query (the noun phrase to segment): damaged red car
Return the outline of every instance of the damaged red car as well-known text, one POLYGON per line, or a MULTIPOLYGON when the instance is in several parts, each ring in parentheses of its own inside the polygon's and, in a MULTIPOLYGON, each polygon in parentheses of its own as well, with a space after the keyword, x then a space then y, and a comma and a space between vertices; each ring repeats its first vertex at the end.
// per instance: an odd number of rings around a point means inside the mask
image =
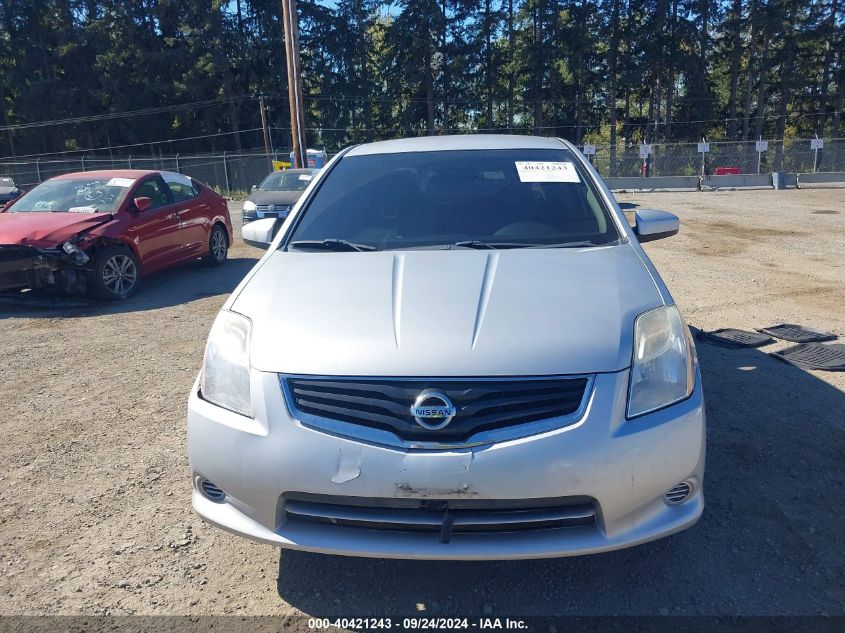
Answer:
POLYGON ((232 238, 232 224, 225 199, 206 186, 182 174, 163 171, 109 170, 66 174, 44 181, 0 212, 0 296, 19 298, 46 293, 86 294, 108 300, 126 299, 136 291, 143 276, 198 258, 213 266, 224 264, 232 238))

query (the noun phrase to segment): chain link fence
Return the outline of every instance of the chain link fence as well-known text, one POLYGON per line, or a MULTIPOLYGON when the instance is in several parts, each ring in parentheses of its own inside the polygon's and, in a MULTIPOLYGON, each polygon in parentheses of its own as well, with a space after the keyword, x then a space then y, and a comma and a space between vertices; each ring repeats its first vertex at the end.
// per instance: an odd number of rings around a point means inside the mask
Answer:
MULTIPOLYGON (((161 170, 182 173, 210 186, 225 194, 235 194, 249 191, 253 185, 259 184, 271 170, 267 157, 263 151, 252 153, 160 156, 154 157, 122 156, 81 156, 59 159, 48 157, 0 162, 0 176, 12 177, 19 187, 27 189, 49 178, 66 173, 118 169, 161 170)), ((289 151, 277 150, 270 158, 275 161, 289 161, 289 151)))
POLYGON ((791 139, 778 141, 767 141, 767 149, 757 152, 757 142, 709 142, 709 152, 699 153, 698 143, 651 144, 649 157, 645 160, 641 157, 639 145, 624 146, 596 145, 592 162, 604 177, 642 176, 689 176, 712 175, 718 167, 737 168, 741 174, 751 174, 777 172, 801 173, 816 172, 845 172, 845 139, 824 139, 822 149, 813 150, 809 139, 791 139))
MULTIPOLYGON (((595 155, 589 158, 604 177, 634 176, 695 176, 704 173, 711 176, 718 167, 737 167, 742 175, 778 171, 794 173, 823 172, 845 172, 845 139, 824 139, 822 149, 813 150, 809 139, 769 141, 766 151, 757 152, 757 142, 709 142, 709 151, 702 156, 696 143, 651 144, 651 153, 646 160, 640 157, 640 145, 595 145, 595 155)), ((271 169, 263 150, 245 153, 161 156, 77 156, 70 158, 47 157, 0 161, 0 176, 11 176, 19 186, 26 189, 51 177, 65 173, 106 169, 141 169, 174 171, 185 174, 209 185, 224 194, 236 194, 249 191, 253 185, 259 184, 271 169)), ((274 160, 288 161, 289 150, 278 150, 270 157, 274 160)))

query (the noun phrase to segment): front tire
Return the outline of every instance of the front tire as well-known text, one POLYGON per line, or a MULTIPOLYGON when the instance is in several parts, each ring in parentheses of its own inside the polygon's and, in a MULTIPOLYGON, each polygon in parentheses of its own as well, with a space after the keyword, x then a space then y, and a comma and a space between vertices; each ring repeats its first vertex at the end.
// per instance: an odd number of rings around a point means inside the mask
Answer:
POLYGON ((91 290, 94 295, 105 300, 114 301, 129 298, 137 289, 141 281, 140 267, 136 256, 129 249, 117 246, 104 249, 97 257, 91 282, 91 290))
POLYGON ((213 226, 209 239, 209 253, 203 258, 203 262, 210 266, 220 266, 226 261, 229 247, 227 234, 223 227, 218 224, 213 226))

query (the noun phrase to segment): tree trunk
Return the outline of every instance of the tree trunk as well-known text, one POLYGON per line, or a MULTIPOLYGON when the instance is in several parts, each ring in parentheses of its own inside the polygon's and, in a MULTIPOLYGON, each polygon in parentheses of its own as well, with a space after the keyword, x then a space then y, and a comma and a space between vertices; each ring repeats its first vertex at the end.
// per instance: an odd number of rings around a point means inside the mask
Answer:
POLYGON ((588 44, 586 40, 588 36, 585 32, 587 25, 587 14, 585 0, 581 0, 578 11, 574 16, 577 24, 581 25, 578 31, 576 53, 574 57, 576 89, 575 94, 575 133, 574 137, 576 145, 581 145, 584 131, 583 119, 585 107, 586 80, 585 76, 587 71, 585 60, 585 49, 588 44))
MULTIPOLYGON (((710 0, 700 0, 701 27, 699 31, 699 49, 700 53, 699 60, 699 78, 700 86, 699 95, 706 95, 707 79, 707 60, 709 48, 709 38, 710 0)), ((703 134, 704 124, 698 122, 697 127, 696 137, 701 138, 703 134)))
POLYGON ((767 19, 764 26, 763 41, 763 48, 759 72, 759 82, 757 104, 755 115, 755 138, 760 138, 762 135, 765 116, 766 94, 766 81, 768 70, 770 35, 770 29, 767 19))
POLYGON ((656 94, 659 89, 659 80, 655 77, 651 84, 651 89, 649 92, 649 98, 646 121, 646 126, 644 134, 644 143, 652 143, 654 133, 653 118, 655 106, 655 102, 657 98, 656 94))
POLYGON ((742 140, 747 142, 750 129, 751 104, 753 91, 754 64, 756 53, 756 42, 758 34, 757 15, 757 0, 752 0, 749 12, 750 30, 748 57, 746 73, 745 98, 743 117, 742 140))
POLYGON ((8 141, 10 153, 9 155, 14 158, 16 154, 14 139, 14 134, 10 127, 10 121, 8 115, 8 107, 6 102, 6 98, 2 81, 0 81, 0 111, 2 112, 3 124, 7 129, 8 141))
POLYGON ((610 21, 611 38, 608 55, 610 82, 610 89, 608 102, 610 122, 610 170, 609 175, 615 175, 616 162, 617 122, 617 109, 616 104, 618 84, 617 53, 620 41, 619 28, 619 10, 620 0, 612 0, 610 21))
MULTIPOLYGON (((796 49, 795 43, 796 34, 792 25, 793 16, 788 12, 784 17, 784 34, 785 44, 781 70, 780 100, 776 128, 776 138, 782 140, 784 136, 789 102, 792 88, 793 64, 796 49)), ((774 164, 774 169, 779 170, 781 166, 783 143, 777 143, 774 164)))
POLYGON ((676 78, 675 75, 675 66, 677 54, 677 45, 676 32, 678 8, 679 0, 673 0, 671 5, 670 28, 670 47, 668 59, 668 74, 665 119, 665 123, 663 133, 663 138, 664 142, 671 142, 671 129, 673 121, 673 114, 676 78))
POLYGON ((514 17, 514 0, 508 0, 508 64, 509 68, 508 75, 508 127, 513 129, 514 121, 514 96, 515 88, 514 55, 514 31, 513 27, 514 17))
POLYGON ((623 127, 624 143, 625 147, 629 146, 631 139, 630 112, 631 105, 630 100, 630 88, 627 84, 625 87, 625 102, 623 118, 623 127))
POLYGON ((830 42, 836 36, 836 17, 838 9, 838 0, 832 0, 830 14, 825 35, 825 53, 822 71, 819 102, 819 112, 815 132, 817 136, 823 136, 827 115, 827 106, 829 91, 829 80, 830 70, 833 60, 833 47, 830 42))
POLYGON ((423 86, 426 102, 426 122, 428 135, 434 135, 435 131, 435 109, 433 83, 432 55, 430 47, 426 50, 425 57, 424 84, 423 86))
POLYGON ((740 58, 742 49, 741 35, 742 31, 742 0, 733 0, 732 7, 732 24, 733 35, 731 44, 732 48, 730 62, 730 90, 728 114, 727 136, 729 140, 734 140, 736 129, 737 99, 740 58))
POLYGON ((534 29, 533 35, 534 57, 535 57, 534 70, 532 79, 533 83, 533 109, 534 131, 538 136, 541 133, 543 125, 542 91, 544 63, 543 50, 544 43, 542 40, 542 24, 544 12, 544 4, 542 1, 539 8, 535 9, 533 25, 534 29))
MULTIPOLYGON (((234 79, 231 66, 224 51, 220 47, 216 47, 215 56, 215 64, 220 70, 222 74, 222 81, 223 95, 227 102, 230 128, 234 141, 235 150, 239 152, 243 149, 240 136, 240 113, 238 103, 235 99, 234 88, 234 79)), ((224 18, 222 8, 218 7, 211 12, 209 16, 213 38, 222 44, 224 40, 224 18)))
POLYGON ((491 0, 485 0, 484 9, 484 25, 485 47, 485 81, 486 103, 486 127, 490 129, 494 128, 493 117, 493 91, 492 68, 492 45, 491 4, 491 0))
POLYGON ((441 36, 441 58, 443 79, 442 83, 443 97, 443 128, 445 133, 449 133, 450 124, 449 98, 451 90, 451 79, 449 71, 448 46, 448 19, 447 15, 448 7, 447 0, 441 0, 441 7, 442 14, 441 19, 441 25, 442 29, 441 36))
POLYGON ((582 91, 582 81, 580 71, 576 76, 575 99, 575 107, 574 118, 575 128, 574 141, 576 145, 581 145, 582 129, 581 113, 582 91))
POLYGON ((842 121, 842 110, 845 105, 845 51, 840 49, 838 57, 838 64, 839 70, 837 78, 837 91, 833 105, 833 116, 831 128, 831 137, 842 137, 841 123, 842 121))

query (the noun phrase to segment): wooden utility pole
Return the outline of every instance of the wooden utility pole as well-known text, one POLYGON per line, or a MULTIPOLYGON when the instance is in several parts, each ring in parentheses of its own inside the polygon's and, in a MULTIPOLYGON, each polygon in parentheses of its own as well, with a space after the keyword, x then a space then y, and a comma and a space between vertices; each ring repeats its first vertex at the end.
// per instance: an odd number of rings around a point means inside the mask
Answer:
POLYGON ((273 166, 270 152, 269 133, 264 99, 263 95, 259 95, 259 99, 260 115, 263 133, 264 147, 269 171, 273 172, 273 166))
POLYGON ((282 0, 283 26, 287 64, 293 155, 293 167, 307 167, 307 145, 304 127, 304 111, 299 50, 298 23, 296 7, 296 0, 282 0))

